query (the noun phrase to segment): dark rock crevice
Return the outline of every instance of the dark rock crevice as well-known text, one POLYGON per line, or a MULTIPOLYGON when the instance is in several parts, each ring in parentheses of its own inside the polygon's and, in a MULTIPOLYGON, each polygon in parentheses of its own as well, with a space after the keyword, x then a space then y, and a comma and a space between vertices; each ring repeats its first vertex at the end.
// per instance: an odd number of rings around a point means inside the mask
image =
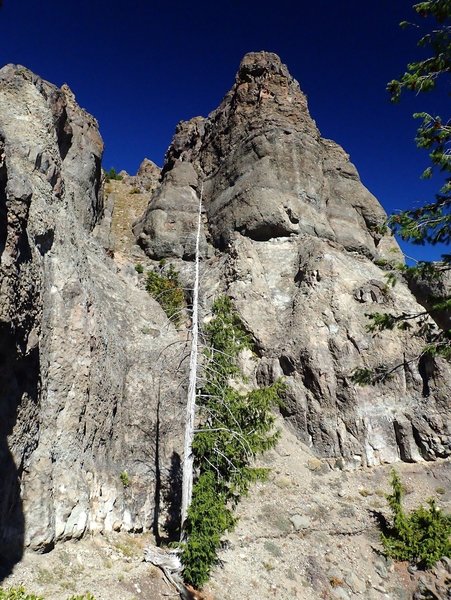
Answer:
POLYGON ((40 368, 39 347, 34 347, 27 355, 23 351, 24 341, 19 338, 12 325, 1 323, 0 328, 0 388, 1 392, 0 413, 0 581, 10 573, 13 567, 22 557, 24 546, 25 520, 20 492, 20 481, 22 473, 26 470, 29 459, 38 442, 38 401, 40 385, 40 368), (21 412, 20 424, 16 421, 21 412))
POLYGON ((60 109, 53 112, 54 116, 58 147, 60 152, 61 160, 64 161, 72 145, 73 133, 72 127, 69 123, 65 103, 61 105, 61 100, 62 94, 56 98, 55 106, 60 109))
POLYGON ((433 357, 428 354, 422 354, 419 359, 418 370, 422 380, 423 384, 422 393, 423 397, 429 397, 431 392, 430 387, 430 380, 433 376, 436 370, 435 362, 433 357))
POLYGON ((296 369, 295 361, 294 361, 293 357, 292 357, 288 355, 281 355, 279 358, 279 363, 283 373, 286 376, 291 376, 295 373, 296 369))
POLYGON ((409 447, 409 435, 411 435, 411 431, 406 431, 406 425, 394 419, 393 425, 395 437, 399 452, 401 460, 404 462, 414 462, 409 447))
POLYGON ((236 228, 241 235, 248 237, 254 241, 263 242, 269 241, 271 239, 282 237, 288 237, 292 231, 284 227, 282 223, 273 224, 261 223, 253 228, 243 227, 236 228))

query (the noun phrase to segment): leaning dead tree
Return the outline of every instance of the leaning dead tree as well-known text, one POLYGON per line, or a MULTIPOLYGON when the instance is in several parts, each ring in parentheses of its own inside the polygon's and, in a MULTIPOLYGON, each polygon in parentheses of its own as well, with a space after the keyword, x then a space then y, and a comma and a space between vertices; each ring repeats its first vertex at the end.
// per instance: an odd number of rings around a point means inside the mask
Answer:
POLYGON ((199 599, 200 590, 208 580, 212 567, 217 562, 221 539, 225 532, 232 530, 237 521, 234 510, 239 498, 248 492, 253 482, 266 479, 267 470, 256 465, 254 458, 276 445, 279 433, 274 427, 275 416, 272 411, 279 405, 284 388, 283 382, 277 381, 269 386, 249 388, 245 393, 234 384, 245 380, 239 364, 240 353, 246 349, 252 350, 252 341, 229 297, 225 295, 217 297, 211 306, 211 318, 202 333, 199 329, 200 245, 202 229, 202 210, 203 188, 201 188, 195 232, 194 273, 192 292, 191 325, 188 329, 188 352, 182 360, 189 357, 189 377, 186 410, 182 484, 180 545, 175 554, 180 561, 175 564, 172 556, 169 564, 153 548, 147 552, 146 558, 163 569, 168 579, 182 596, 185 591, 195 590, 199 599), (205 335, 204 351, 200 355, 201 339, 205 335), (201 355, 202 359, 202 376, 199 376, 201 355), (196 478, 194 483, 194 467, 196 463, 196 478))
POLYGON ((199 199, 197 228, 195 246, 195 269, 193 289, 192 319, 191 332, 191 346, 189 368, 189 379, 186 412, 182 488, 181 513, 181 526, 182 538, 184 534, 184 525, 192 498, 194 471, 194 459, 192 448, 194 433, 194 427, 196 402, 198 360, 199 314, 199 283, 200 241, 202 222, 202 209, 203 185, 202 183, 199 199))

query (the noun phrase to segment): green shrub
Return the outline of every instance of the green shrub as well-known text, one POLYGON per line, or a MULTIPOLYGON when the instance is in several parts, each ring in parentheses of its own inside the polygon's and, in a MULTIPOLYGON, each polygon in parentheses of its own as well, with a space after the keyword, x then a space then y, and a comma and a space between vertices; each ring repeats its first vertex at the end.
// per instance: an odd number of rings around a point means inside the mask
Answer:
POLYGON ((120 479, 124 488, 126 488, 130 486, 130 478, 127 471, 126 472, 125 470, 120 473, 120 479))
POLYGON ((142 264, 141 263, 137 263, 135 266, 135 269, 137 273, 142 274, 144 270, 144 268, 142 264))
POLYGON ((381 534, 381 540, 387 555, 397 560, 403 560, 412 562, 423 568, 431 568, 441 557, 451 557, 451 515, 443 514, 433 499, 427 501, 428 507, 421 506, 407 514, 403 511, 402 504, 403 488, 399 476, 396 471, 392 469, 391 484, 393 491, 387 498, 392 514, 392 523, 386 532, 381 534))
POLYGON ((232 381, 244 383, 244 378, 238 365, 238 357, 241 350, 251 347, 251 342, 229 298, 223 297, 216 300, 213 306, 213 317, 205 329, 208 347, 205 353, 205 383, 198 395, 198 408, 202 422, 192 442, 197 478, 193 487, 193 495, 185 526, 187 540, 183 547, 182 559, 184 580, 199 589, 208 580, 211 568, 216 563, 222 535, 236 524, 234 509, 241 496, 247 494, 252 483, 266 478, 268 470, 251 466, 255 457, 276 445, 280 433, 274 429, 275 417, 271 409, 278 404, 284 387, 281 382, 248 392, 239 391, 232 381))
POLYGON ((184 292, 179 282, 178 273, 171 264, 168 269, 163 270, 164 267, 160 267, 160 272, 150 271, 147 274, 146 289, 151 296, 158 301, 170 320, 176 325, 179 325, 181 320, 181 311, 184 305, 184 292))
POLYGON ((227 498, 225 494, 218 492, 217 480, 212 472, 204 472, 199 477, 193 489, 193 499, 189 508, 186 528, 187 542, 183 547, 182 561, 184 566, 183 575, 185 581, 199 588, 208 580, 211 567, 217 561, 217 550, 220 545, 222 535, 228 530, 232 529, 236 522, 231 509, 227 505, 227 498))
POLYGON ((112 180, 122 181, 123 177, 117 173, 115 168, 111 167, 109 171, 105 171, 105 181, 108 182, 112 180))
POLYGON ((22 586, 16 588, 10 588, 7 590, 0 589, 0 600, 43 600, 42 596, 37 596, 33 594, 28 594, 22 586))
MULTIPOLYGON (((0 600, 44 600, 43 596, 38 596, 34 594, 30 594, 25 591, 24 587, 21 586, 17 588, 10 588, 7 590, 0 589, 0 600)), ((95 600, 94 596, 87 591, 84 595, 75 595, 71 596, 68 600, 95 600)))

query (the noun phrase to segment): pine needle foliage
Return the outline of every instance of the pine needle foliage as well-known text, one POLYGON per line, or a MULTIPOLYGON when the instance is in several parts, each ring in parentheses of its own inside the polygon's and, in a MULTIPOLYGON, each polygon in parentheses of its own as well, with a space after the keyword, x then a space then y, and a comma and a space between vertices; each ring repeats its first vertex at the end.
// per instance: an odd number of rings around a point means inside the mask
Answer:
POLYGON ((168 317, 176 326, 180 324, 183 308, 185 303, 184 298, 184 292, 179 281, 179 275, 175 268, 171 265, 166 269, 164 265, 159 267, 159 271, 148 271, 146 282, 146 290, 154 299, 158 301, 168 317))
POLYGON ((193 489, 193 499, 188 511, 188 516, 185 530, 188 539, 183 549, 182 560, 184 567, 183 575, 185 582, 190 584, 197 588, 202 587, 208 579, 211 568, 217 560, 217 551, 221 544, 221 537, 228 530, 232 529, 237 521, 228 505, 227 499, 224 493, 218 493, 216 477, 212 472, 204 472, 198 478, 193 489))
POLYGON ((391 525, 386 532, 381 534, 381 540, 387 555, 396 560, 409 561, 416 564, 422 568, 430 568, 443 557, 451 557, 451 515, 442 513, 433 499, 427 501, 428 507, 421 506, 409 513, 405 513, 402 506, 403 489, 399 474, 392 469, 391 478, 392 493, 387 498, 392 514, 391 525))
POLYGON ((267 478, 267 470, 253 466, 255 457, 275 446, 280 434, 274 427, 275 418, 272 409, 280 403, 284 385, 280 382, 248 392, 241 391, 244 378, 238 364, 238 358, 241 351, 253 345, 228 297, 220 297, 215 302, 212 309, 213 317, 204 330, 208 346, 205 352, 205 374, 204 383, 198 394, 198 407, 200 414, 201 425, 195 434, 193 445, 196 473, 192 502, 189 509, 185 528, 187 540, 183 547, 182 560, 184 567, 183 575, 186 582, 200 589, 209 578, 211 568, 217 561, 217 554, 223 534, 233 528, 236 522, 234 510, 240 498, 248 493, 252 483, 267 478))
POLYGON ((107 183, 112 180, 117 181, 122 181, 123 177, 117 173, 116 169, 112 166, 109 170, 104 172, 105 178, 105 182, 107 183))
MULTIPOLYGON (((393 213, 380 228, 381 234, 389 228, 404 240, 417 245, 449 244, 451 240, 451 120, 448 115, 442 116, 422 112, 412 115, 420 121, 415 140, 417 147, 429 153, 429 166, 422 172, 422 178, 429 179, 435 174, 440 180, 439 188, 434 199, 429 199, 414 208, 393 213)), ((422 48, 426 58, 409 63, 404 74, 386 84, 392 102, 398 102, 405 92, 420 93, 447 90, 448 96, 451 70, 451 0, 429 0, 415 3, 412 7, 417 16, 414 23, 403 21, 400 25, 404 28, 413 28, 421 33, 417 45, 422 48), (444 86, 438 87, 440 81, 444 86)), ((425 346, 420 355, 427 354, 451 360, 451 330, 442 326, 441 316, 451 311, 451 297, 435 298, 431 297, 425 301, 426 312, 392 314, 374 313, 368 316, 371 322, 367 330, 374 332, 395 329, 409 331, 412 335, 423 338, 425 346), (428 316, 435 320, 440 327, 433 328, 428 316)), ((388 283, 393 286, 401 275, 408 280, 433 283, 443 279, 444 274, 451 269, 451 254, 443 254, 440 262, 419 261, 415 266, 395 265, 387 275, 388 283)), ((378 367, 378 372, 365 368, 356 370, 351 377, 354 382, 362 384, 383 382, 398 368, 402 368, 405 362, 401 361, 394 367, 378 367)))
MULTIPOLYGON (((445 181, 434 200, 414 209, 400 212, 390 217, 389 224, 402 238, 416 244, 435 244, 440 243, 449 244, 451 231, 451 156, 449 150, 451 139, 451 121, 448 116, 431 115, 425 112, 412 115, 421 121, 415 140, 418 148, 425 149, 429 152, 430 166, 424 170, 422 177, 428 179, 437 171, 445 176, 445 181)), ((406 72, 397 80, 390 81, 387 86, 392 102, 399 102, 402 92, 407 91, 416 93, 429 92, 436 89, 439 79, 449 86, 449 76, 451 72, 451 2, 447 0, 431 0, 413 5, 413 9, 428 25, 429 30, 423 33, 417 44, 429 54, 425 59, 408 63, 406 72)), ((422 29, 422 24, 403 21, 400 26, 422 29)))

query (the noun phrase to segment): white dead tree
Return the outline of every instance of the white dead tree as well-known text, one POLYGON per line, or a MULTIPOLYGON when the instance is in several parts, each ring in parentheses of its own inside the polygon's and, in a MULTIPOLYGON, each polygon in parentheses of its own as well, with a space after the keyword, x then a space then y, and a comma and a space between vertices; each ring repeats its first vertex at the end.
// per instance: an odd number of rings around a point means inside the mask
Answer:
POLYGON ((189 371, 189 380, 186 410, 184 450, 182 485, 181 516, 181 524, 182 538, 184 534, 183 530, 192 497, 194 470, 194 459, 192 450, 192 446, 194 434, 194 427, 196 403, 197 377, 198 364, 199 310, 199 283, 200 241, 202 222, 202 207, 203 185, 202 183, 199 199, 197 228, 195 246, 195 272, 193 290, 192 319, 191 334, 191 345, 189 371))

